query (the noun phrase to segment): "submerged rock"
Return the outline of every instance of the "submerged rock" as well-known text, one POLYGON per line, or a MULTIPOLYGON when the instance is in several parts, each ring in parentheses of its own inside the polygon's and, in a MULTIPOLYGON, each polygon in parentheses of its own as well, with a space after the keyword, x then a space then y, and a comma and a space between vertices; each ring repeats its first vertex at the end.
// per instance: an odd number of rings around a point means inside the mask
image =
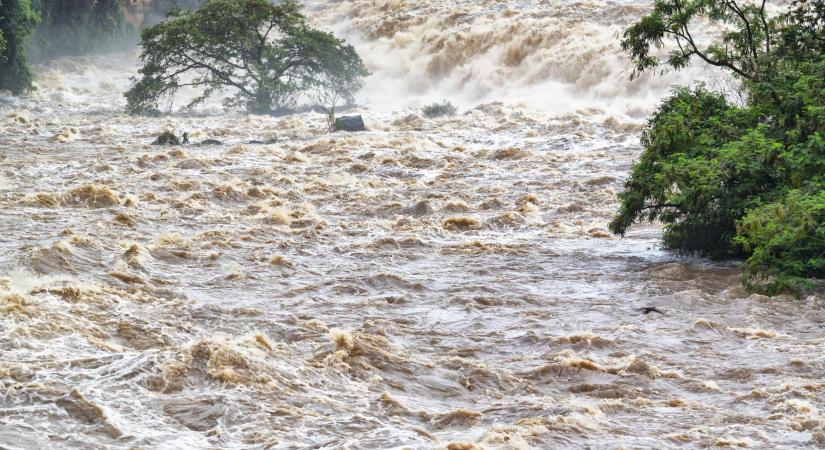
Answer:
POLYGON ((255 139, 247 141, 247 144, 254 145, 269 145, 278 143, 278 138, 279 137, 275 136, 274 137, 270 137, 265 140, 255 139))
POLYGON ((223 142, 219 140, 215 139, 207 139, 201 142, 197 145, 203 146, 214 145, 223 145, 223 142))
POLYGON ((356 116, 343 116, 336 119, 334 125, 335 131, 346 131, 351 132, 366 131, 365 125, 361 115, 356 116))

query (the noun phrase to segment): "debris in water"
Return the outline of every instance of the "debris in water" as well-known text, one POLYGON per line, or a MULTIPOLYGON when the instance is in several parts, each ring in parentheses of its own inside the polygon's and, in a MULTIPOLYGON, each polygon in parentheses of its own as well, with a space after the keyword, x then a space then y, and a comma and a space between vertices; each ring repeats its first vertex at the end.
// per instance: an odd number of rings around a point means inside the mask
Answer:
POLYGON ((657 313, 662 315, 666 315, 666 314, 657 308, 648 306, 648 307, 635 308, 636 311, 640 312, 644 315, 651 313, 657 313))

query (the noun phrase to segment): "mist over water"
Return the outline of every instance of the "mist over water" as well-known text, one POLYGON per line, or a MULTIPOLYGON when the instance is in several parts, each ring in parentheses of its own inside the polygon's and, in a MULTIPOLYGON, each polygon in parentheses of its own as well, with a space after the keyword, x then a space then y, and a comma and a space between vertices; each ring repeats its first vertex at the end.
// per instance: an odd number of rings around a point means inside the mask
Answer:
POLYGON ((642 224, 623 240, 605 230, 629 167, 639 153, 638 134, 645 117, 674 82, 725 83, 704 68, 629 81, 629 63, 618 51, 618 32, 644 11, 644 2, 411 2, 308 2, 306 12, 313 23, 353 41, 373 73, 358 100, 370 132, 326 134, 323 116, 311 113, 278 118, 221 111, 218 103, 160 118, 126 117, 122 95, 136 69, 137 53, 59 59, 37 68, 37 91, 27 98, 0 98, 0 388, 0 447, 13 449, 116 448, 357 448, 538 449, 561 448, 825 448, 825 314, 822 295, 797 300, 744 293, 734 265, 680 257, 658 249, 659 228, 642 224), (223 145, 150 146, 164 129, 188 132, 194 142, 217 138, 223 145), (419 106, 443 98, 460 105, 460 115, 439 119, 422 118, 419 106), (666 313, 642 315, 633 308, 653 305, 666 313), (278 136, 277 145, 249 144, 278 136))
POLYGON ((642 119, 674 83, 688 85, 701 81, 722 87, 728 80, 719 72, 697 66, 681 73, 664 76, 647 74, 630 81, 631 67, 619 44, 622 29, 646 11, 646 2, 618 1, 529 1, 515 2, 458 0, 447 2, 410 1, 373 2, 369 1, 338 2, 307 2, 309 13, 317 24, 333 30, 354 42, 373 73, 361 95, 362 100, 374 107, 396 108, 400 105, 414 105, 448 99, 468 107, 484 102, 501 101, 554 114, 617 116, 624 119, 642 119))

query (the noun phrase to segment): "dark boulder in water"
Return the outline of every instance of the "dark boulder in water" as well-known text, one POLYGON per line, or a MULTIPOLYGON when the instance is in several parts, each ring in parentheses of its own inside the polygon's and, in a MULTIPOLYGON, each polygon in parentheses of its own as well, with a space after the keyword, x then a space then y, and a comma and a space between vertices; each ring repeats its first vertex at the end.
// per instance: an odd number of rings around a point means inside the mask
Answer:
POLYGON ((247 144, 254 145, 267 145, 274 144, 278 143, 278 137, 276 136, 272 136, 274 137, 270 137, 265 140, 255 139, 247 141, 247 144))
POLYGON ((219 140, 213 139, 207 139, 201 142, 197 145, 205 146, 210 145, 223 145, 223 142, 219 140))
POLYGON ((365 125, 361 115, 355 116, 343 116, 336 119, 334 125, 335 131, 346 131, 351 132, 366 131, 365 125))

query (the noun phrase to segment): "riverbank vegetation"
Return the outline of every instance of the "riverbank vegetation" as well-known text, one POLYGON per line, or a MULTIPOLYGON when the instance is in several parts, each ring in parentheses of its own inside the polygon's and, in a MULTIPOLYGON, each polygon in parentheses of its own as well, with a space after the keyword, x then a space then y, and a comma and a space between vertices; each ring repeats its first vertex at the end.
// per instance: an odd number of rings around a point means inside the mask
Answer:
POLYGON ((223 98, 223 106, 242 108, 250 112, 267 114, 290 110, 302 100, 322 100, 331 104, 323 105, 333 121, 336 103, 351 101, 353 95, 361 86, 367 70, 352 46, 328 33, 311 28, 300 11, 300 4, 292 0, 274 4, 266 0, 209 0, 198 10, 173 13, 166 21, 143 30, 141 37, 142 47, 140 77, 126 94, 128 112, 135 114, 158 114, 164 102, 171 102, 178 90, 184 87, 195 88, 200 94, 187 103, 190 108, 215 95, 228 95, 223 98))
POLYGON ((27 51, 32 60, 44 60, 57 57, 123 49, 136 43, 136 30, 126 22, 120 0, 32 0, 33 6, 39 12, 40 20, 32 35, 27 41, 27 51))
POLYGON ((428 118, 434 118, 454 116, 457 112, 457 108, 450 102, 445 100, 440 103, 434 103, 425 106, 422 110, 423 115, 428 118))
POLYGON ((740 81, 746 100, 738 105, 702 86, 676 89, 648 121, 641 140, 644 150, 619 197, 622 205, 609 227, 615 234, 623 234, 638 220, 660 221, 665 224, 664 245, 668 248, 718 258, 745 258, 743 280, 753 290, 774 293, 785 291, 799 293, 812 286, 812 279, 825 277, 825 5, 821 2, 794 2, 788 11, 769 18, 764 4, 723 0, 658 0, 651 13, 625 30, 622 46, 632 57, 637 73, 658 68, 679 69, 696 60, 730 71, 740 81), (714 26, 720 39, 704 47, 694 37, 699 20, 714 26), (667 44, 672 50, 665 56, 660 56, 662 47, 667 44))
POLYGON ((29 0, 3 0, 0 4, 0 91, 9 91, 16 95, 23 93, 31 87, 32 76, 27 64, 25 49, 25 39, 33 32, 39 17, 29 0))
POLYGON ((121 3, 117 0, 3 0, 0 4, 0 91, 8 91, 18 96, 32 88, 32 78, 29 66, 29 60, 43 61, 57 56, 74 55, 98 51, 113 50, 133 41, 134 29, 125 22, 121 3))

